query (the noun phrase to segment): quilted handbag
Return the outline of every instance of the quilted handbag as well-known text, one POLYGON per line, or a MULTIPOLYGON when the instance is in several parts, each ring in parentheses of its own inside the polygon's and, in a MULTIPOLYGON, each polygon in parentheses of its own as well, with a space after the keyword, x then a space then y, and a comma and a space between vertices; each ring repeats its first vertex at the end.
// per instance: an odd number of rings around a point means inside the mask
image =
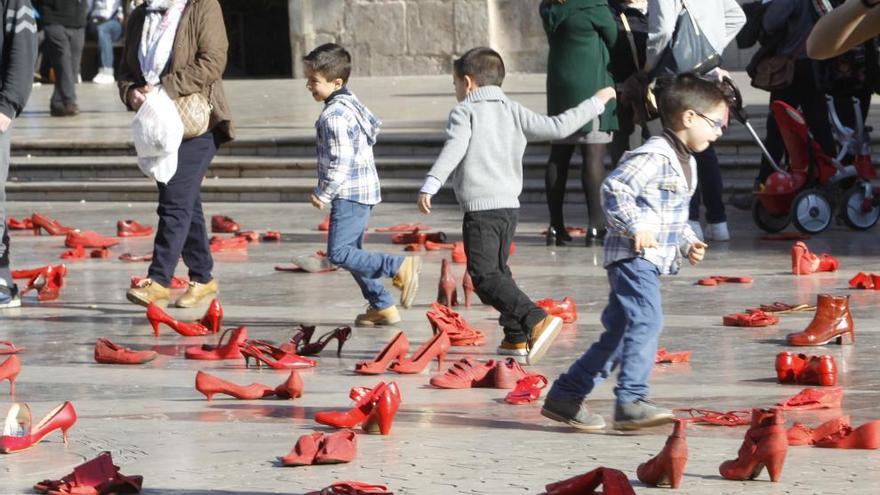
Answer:
MULTIPOLYGON (((184 128, 183 139, 190 139, 201 135, 207 132, 209 128, 210 118, 213 108, 207 97, 200 93, 194 93, 192 94, 179 97, 174 100, 184 128)), ((212 94, 213 86, 210 90, 212 94)))

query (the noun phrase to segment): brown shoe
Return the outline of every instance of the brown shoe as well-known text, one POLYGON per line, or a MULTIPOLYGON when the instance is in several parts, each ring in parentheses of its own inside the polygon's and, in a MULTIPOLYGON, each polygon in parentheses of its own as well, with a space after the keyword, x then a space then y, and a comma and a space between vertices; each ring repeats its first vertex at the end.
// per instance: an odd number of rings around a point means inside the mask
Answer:
POLYGON ((175 303, 175 306, 181 308, 188 308, 198 305, 203 299, 216 296, 219 290, 219 286, 215 278, 205 284, 190 281, 187 290, 175 303))
POLYGON ((393 285, 397 288, 401 290, 400 303, 405 309, 411 307, 418 289, 419 278, 422 262, 420 256, 407 256, 401 266, 398 272, 393 279, 393 285))
POLYGON ((126 294, 127 299, 132 303, 146 307, 152 303, 162 304, 166 305, 170 298, 170 293, 169 289, 155 282, 152 279, 146 278, 139 281, 138 286, 128 290, 126 294))
POLYGON ((395 305, 384 309, 376 309, 371 307, 367 309, 366 313, 358 315, 355 321, 355 326, 369 326, 392 325, 400 322, 401 320, 399 313, 395 305))
POLYGON ((854 340, 854 326, 849 307, 849 296, 835 296, 828 294, 819 294, 817 298, 817 308, 813 319, 804 331, 787 335, 788 344, 794 346, 820 346, 834 340, 839 344, 852 344, 854 340))
POLYGON ((527 364, 532 365, 536 364, 544 355, 557 336, 563 325, 562 319, 558 317, 548 315, 532 328, 530 339, 530 348, 526 360, 527 364))

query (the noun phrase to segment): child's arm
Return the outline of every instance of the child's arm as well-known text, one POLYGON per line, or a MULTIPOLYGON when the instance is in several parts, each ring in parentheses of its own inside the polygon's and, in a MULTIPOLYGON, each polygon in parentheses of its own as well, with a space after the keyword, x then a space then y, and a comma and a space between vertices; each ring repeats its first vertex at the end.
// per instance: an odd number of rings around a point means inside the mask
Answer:
POLYGON ((614 88, 602 88, 592 97, 582 102, 578 105, 558 115, 551 117, 534 112, 516 103, 512 103, 515 115, 520 124, 524 134, 528 140, 540 140, 561 139, 571 135, 590 121, 603 113, 608 100, 615 97, 614 88))
POLYGON ((679 247, 679 251, 683 257, 688 258, 691 264, 694 265, 703 260, 708 245, 702 242, 696 235, 689 223, 685 223, 682 234, 682 240, 679 247))
MULTIPOLYGON (((656 161, 650 154, 639 154, 621 162, 619 166, 608 175, 601 185, 602 205, 609 224, 615 229, 635 239, 637 233, 644 233, 649 232, 648 227, 640 224, 640 211, 636 202, 642 191, 658 172, 656 161)), ((643 238, 642 243, 646 242, 643 238)))
POLYGON ((328 117, 323 124, 324 130, 324 147, 328 155, 322 159, 327 162, 320 165, 325 169, 326 180, 320 180, 313 193, 318 200, 325 204, 332 201, 340 188, 349 178, 354 162, 354 145, 348 133, 349 126, 347 120, 341 116, 334 115, 328 117))
POLYGON ((470 121, 470 115, 468 109, 462 105, 458 105, 450 113, 447 125, 447 139, 439 155, 426 177, 419 194, 418 207, 425 214, 430 213, 431 205, 431 197, 437 193, 443 184, 462 161, 468 149, 472 133, 470 121))

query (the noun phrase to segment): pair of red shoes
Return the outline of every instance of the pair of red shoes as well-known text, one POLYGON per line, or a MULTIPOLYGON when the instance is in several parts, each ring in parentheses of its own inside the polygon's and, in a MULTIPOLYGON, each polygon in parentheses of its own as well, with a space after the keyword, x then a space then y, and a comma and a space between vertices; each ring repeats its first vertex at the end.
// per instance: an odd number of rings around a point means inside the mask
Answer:
POLYGON ((205 395, 210 402, 215 394, 224 394, 240 400, 254 400, 274 396, 283 399, 293 399, 301 397, 304 389, 304 383, 296 370, 292 370, 285 382, 276 387, 272 387, 258 383, 252 383, 245 386, 226 381, 202 371, 198 371, 195 380, 195 389, 205 395))
POLYGON ((36 483, 33 487, 35 491, 52 495, 118 495, 139 493, 142 487, 143 476, 127 476, 120 473, 119 467, 114 465, 110 452, 104 451, 94 459, 75 467, 71 473, 59 480, 46 480, 36 483))
POLYGON ((570 296, 566 296, 560 301, 556 301, 550 298, 547 298, 536 301, 536 305, 544 310, 549 315, 561 318, 565 324, 574 323, 577 319, 577 311, 576 304, 570 296))
POLYGON ((155 336, 159 337, 159 324, 165 324, 181 335, 190 337, 207 335, 211 333, 218 333, 221 327, 223 315, 223 311, 222 307, 217 299, 213 299, 202 318, 192 323, 181 322, 173 318, 160 307, 154 303, 150 303, 147 307, 146 316, 152 326, 155 336))
POLYGON ((32 424, 31 410, 28 404, 20 403, 12 404, 7 414, 0 438, 0 453, 6 454, 25 450, 35 445, 52 432, 61 429, 65 446, 68 442, 68 431, 75 423, 77 419, 76 412, 71 402, 67 401, 50 411, 34 428, 32 424))
POLYGON ((69 248, 108 248, 120 243, 117 239, 103 236, 93 231, 84 231, 74 230, 67 233, 65 241, 65 246, 69 248))
POLYGON ((794 275, 806 275, 818 272, 831 272, 836 271, 839 267, 839 263, 835 258, 828 254, 824 253, 819 256, 810 252, 807 246, 804 242, 799 241, 794 244, 791 249, 791 270, 794 275))
POLYGON ((399 332, 383 349, 374 360, 357 363, 355 367, 355 373, 369 375, 382 374, 387 369, 402 374, 414 374, 422 372, 434 358, 438 359, 438 370, 442 367, 443 360, 451 345, 448 335, 443 329, 436 333, 417 350, 412 355, 410 359, 405 359, 409 349, 409 342, 404 332, 399 332))
POLYGON ((391 236, 391 242, 394 244, 417 244, 424 245, 428 241, 435 243, 446 243, 446 234, 442 232, 425 233, 418 228, 416 228, 409 232, 401 233, 391 236))
POLYGON ((324 411, 316 413, 315 421, 322 424, 338 428, 353 428, 359 425, 368 433, 380 433, 384 435, 390 434, 393 422, 402 400, 399 388, 395 382, 380 382, 372 388, 356 387, 351 389, 349 396, 355 403, 353 408, 347 411, 324 411))
POLYGON ((15 381, 20 373, 21 369, 21 363, 19 358, 13 354, 0 364, 0 384, 4 380, 8 380, 10 385, 10 390, 9 395, 14 397, 15 389, 15 381))
POLYGON ((458 313, 448 307, 434 302, 426 314, 429 321, 435 334, 445 330, 449 338, 451 346, 480 346, 485 344, 486 340, 485 334, 475 329, 458 313))
POLYGON ((356 481, 338 481, 319 491, 308 492, 304 495, 393 495, 385 485, 377 485, 356 481))
POLYGON ((657 349, 655 357, 655 364, 667 363, 668 364, 689 362, 692 351, 667 352, 663 346, 657 349))
POLYGON ((880 274, 859 272, 848 282, 850 288, 854 289, 871 290, 880 290, 880 274))
POLYGON ((153 234, 153 228, 150 226, 144 226, 133 220, 119 220, 117 223, 117 237, 145 237, 153 234))
POLYGON ((48 265, 34 269, 18 270, 12 272, 13 279, 22 279, 26 278, 30 279, 20 294, 24 294, 32 290, 37 290, 37 301, 49 301, 57 299, 64 284, 64 279, 67 274, 67 267, 63 264, 57 265, 48 265))
POLYGON ((511 389, 515 388, 518 381, 524 378, 528 375, 521 365, 512 358, 508 358, 502 361, 490 360, 483 363, 467 358, 462 358, 447 369, 444 373, 436 375, 430 379, 430 383, 433 387, 447 389, 478 388, 488 388, 511 389))
POLYGON ((240 225, 230 217, 222 215, 213 215, 211 218, 211 233, 234 233, 240 231, 240 225))
POLYGON ((291 349, 301 356, 312 356, 321 353, 328 344, 333 340, 337 340, 337 357, 341 357, 341 351, 346 341, 352 337, 352 330, 350 326, 341 326, 323 334, 314 342, 311 341, 313 335, 316 328, 315 326, 300 325, 297 333, 292 336, 289 343, 282 347, 282 349, 291 349))
POLYGON ((335 464, 351 462, 355 458, 357 449, 356 432, 347 429, 327 435, 317 432, 301 436, 292 449, 286 456, 278 458, 283 466, 300 466, 318 464, 335 464))
POLYGON ((11 231, 30 230, 34 229, 34 224, 30 218, 23 218, 21 221, 13 217, 7 217, 7 229, 11 231))
POLYGON ((824 422, 814 430, 801 423, 797 422, 787 431, 788 444, 794 446, 801 445, 812 445, 824 448, 859 449, 880 449, 880 420, 871 421, 856 428, 850 426, 850 416, 843 416, 824 422))
POLYGON ((751 312, 743 313, 736 313, 724 316, 722 322, 724 326, 749 327, 764 327, 777 324, 779 322, 779 318, 771 314, 766 313, 761 310, 752 310, 751 312))
POLYGON ((544 495, 592 495, 596 494, 613 495, 636 495, 626 474, 618 470, 604 467, 599 467, 587 473, 546 485, 544 495), (601 491, 596 490, 601 486, 601 491))
POLYGON ((843 396, 843 390, 837 387, 829 387, 821 389, 807 388, 795 395, 781 402, 777 403, 781 410, 804 410, 827 409, 836 409, 841 407, 843 396))
POLYGON ((97 363, 106 364, 136 365, 145 363, 156 359, 158 353, 154 351, 136 351, 122 347, 112 342, 106 338, 99 338, 95 344, 94 353, 94 358, 97 363))
POLYGON ((45 230, 50 236, 59 236, 66 235, 76 229, 64 226, 58 221, 35 212, 31 217, 31 222, 35 235, 41 235, 41 230, 45 230))
POLYGON ((782 383, 789 383, 810 384, 824 386, 834 386, 837 382, 837 367, 834 357, 830 355, 811 356, 804 354, 796 354, 789 352, 780 352, 776 358, 775 365, 778 381, 782 383))
MULTIPOLYGON (((456 280, 452 273, 448 260, 444 258, 441 263, 441 273, 438 288, 437 304, 450 308, 459 305, 456 280)), ((464 294, 465 304, 467 308, 471 308, 471 300, 474 289, 473 282, 468 271, 465 270, 462 280, 462 286, 464 294)))

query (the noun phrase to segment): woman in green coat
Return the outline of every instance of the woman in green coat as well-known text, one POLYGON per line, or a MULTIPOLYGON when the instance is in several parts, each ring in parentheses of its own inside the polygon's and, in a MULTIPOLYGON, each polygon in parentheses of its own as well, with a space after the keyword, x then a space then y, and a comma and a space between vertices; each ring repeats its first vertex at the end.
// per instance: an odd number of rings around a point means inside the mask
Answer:
MULTIPOLYGON (((617 26, 606 0, 542 0, 540 11, 549 44, 546 91, 549 115, 557 115, 589 98, 602 88, 615 85, 609 70, 609 53, 617 39, 617 26)), ((565 140, 553 142, 545 177, 551 228, 547 235, 554 235, 559 246, 572 239, 565 229, 563 214, 563 205, 569 165, 575 148, 579 146, 582 156, 582 184, 585 192, 589 218, 586 243, 601 242, 605 234, 605 220, 601 205, 600 188, 605 172, 603 161, 606 147, 618 126, 615 101, 611 99, 602 115, 565 140)))

